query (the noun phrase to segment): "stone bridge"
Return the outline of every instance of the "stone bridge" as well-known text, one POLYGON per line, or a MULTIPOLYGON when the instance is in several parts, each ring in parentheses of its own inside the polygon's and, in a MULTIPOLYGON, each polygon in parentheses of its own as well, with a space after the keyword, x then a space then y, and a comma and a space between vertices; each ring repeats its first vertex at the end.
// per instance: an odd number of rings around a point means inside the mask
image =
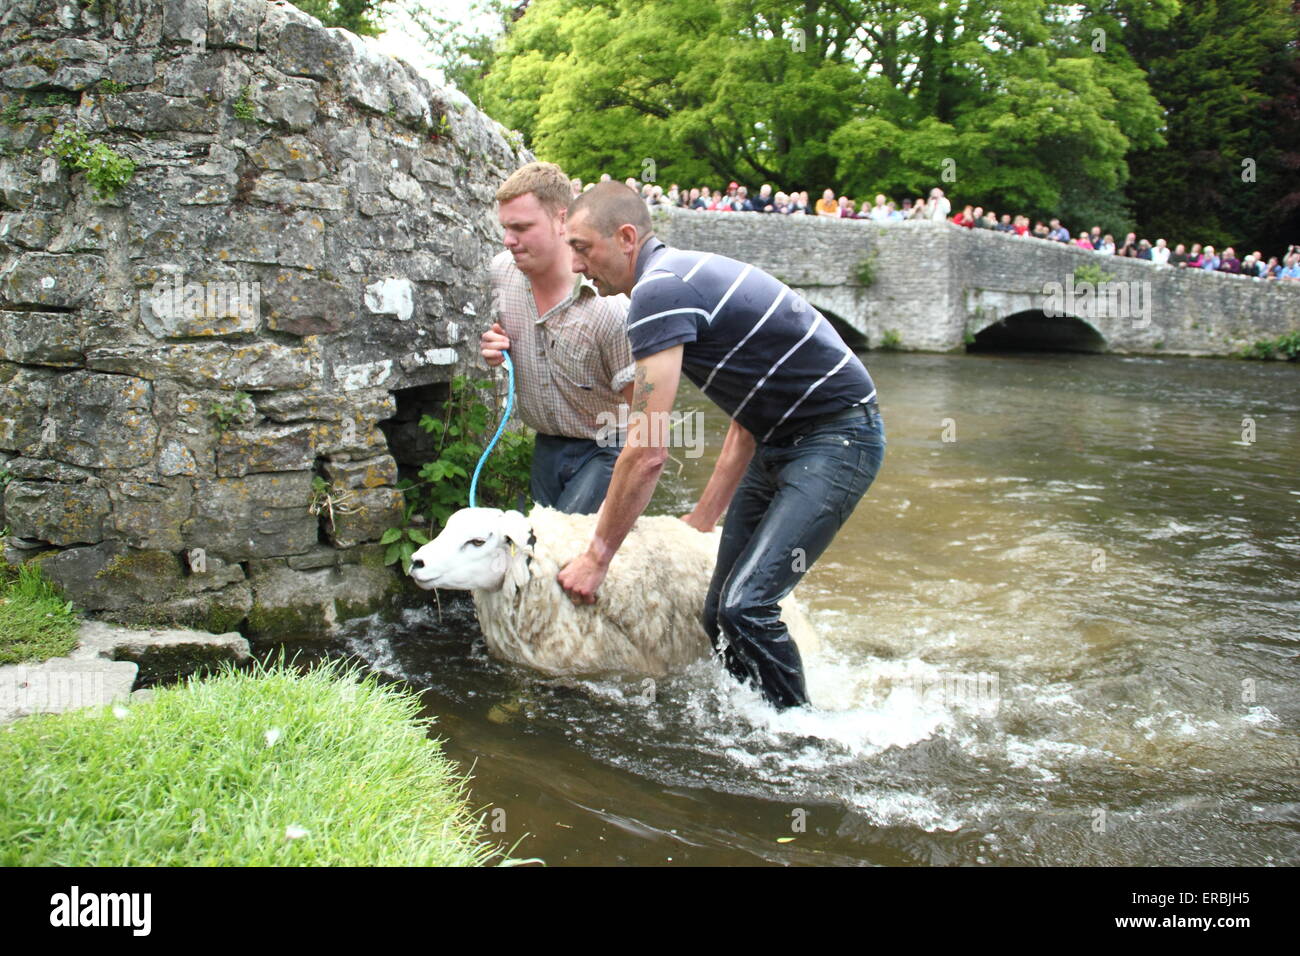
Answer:
POLYGON ((1300 283, 1281 283, 1154 265, 1144 261, 1100 256, 1077 247, 930 222, 873 223, 868 221, 663 210, 655 215, 657 233, 673 246, 716 252, 757 265, 785 281, 834 322, 851 344, 870 347, 892 344, 904 349, 948 351, 965 347, 1048 348, 1102 352, 1207 355, 1229 355, 1260 339, 1271 339, 1300 328, 1300 283))

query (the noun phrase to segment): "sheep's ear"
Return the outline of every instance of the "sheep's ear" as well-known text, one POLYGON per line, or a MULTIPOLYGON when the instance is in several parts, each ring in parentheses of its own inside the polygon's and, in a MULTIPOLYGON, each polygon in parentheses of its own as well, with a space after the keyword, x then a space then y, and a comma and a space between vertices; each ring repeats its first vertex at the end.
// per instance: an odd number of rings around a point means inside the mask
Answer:
POLYGON ((502 519, 503 534, 509 543, 511 558, 507 573, 516 590, 521 589, 527 585, 529 578, 529 559, 533 553, 532 546, 535 540, 528 522, 524 515, 517 511, 508 511, 503 514, 502 519))
POLYGON ((504 536, 513 543, 515 547, 531 555, 534 542, 531 527, 526 517, 520 512, 511 510, 503 513, 501 521, 504 536))

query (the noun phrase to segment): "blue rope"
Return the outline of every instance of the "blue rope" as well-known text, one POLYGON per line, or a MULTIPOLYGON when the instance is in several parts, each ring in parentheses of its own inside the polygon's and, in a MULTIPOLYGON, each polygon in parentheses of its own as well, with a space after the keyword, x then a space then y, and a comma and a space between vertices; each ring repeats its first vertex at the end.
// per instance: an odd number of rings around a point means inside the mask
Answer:
POLYGON ((476 497, 476 488, 479 475, 487 459, 503 432, 512 410, 515 388, 515 381, 512 361, 507 350, 503 350, 502 354, 508 377, 508 387, 506 405, 501 420, 495 433, 479 460, 472 477, 469 493, 469 507, 475 507, 476 497))

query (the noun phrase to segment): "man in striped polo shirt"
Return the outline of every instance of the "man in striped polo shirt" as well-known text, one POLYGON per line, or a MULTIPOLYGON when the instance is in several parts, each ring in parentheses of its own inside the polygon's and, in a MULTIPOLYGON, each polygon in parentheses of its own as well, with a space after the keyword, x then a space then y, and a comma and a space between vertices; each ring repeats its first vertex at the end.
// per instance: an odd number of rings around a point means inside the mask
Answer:
POLYGON ((662 429, 652 424, 671 412, 682 372, 731 417, 731 424, 710 480, 686 522, 707 532, 727 510, 715 572, 701 615, 705 628, 733 676, 756 685, 777 709, 808 704, 800 654, 780 618, 779 603, 826 548, 874 479, 883 460, 885 440, 871 376, 822 315, 784 284, 755 267, 719 255, 671 249, 654 237, 647 209, 634 192, 619 184, 600 184, 574 200, 568 210, 567 240, 574 252, 574 269, 591 278, 602 295, 629 294, 628 331, 637 368, 627 442, 618 459, 593 539, 586 550, 560 570, 559 582, 574 601, 591 603, 621 543, 650 500, 667 456, 662 429))

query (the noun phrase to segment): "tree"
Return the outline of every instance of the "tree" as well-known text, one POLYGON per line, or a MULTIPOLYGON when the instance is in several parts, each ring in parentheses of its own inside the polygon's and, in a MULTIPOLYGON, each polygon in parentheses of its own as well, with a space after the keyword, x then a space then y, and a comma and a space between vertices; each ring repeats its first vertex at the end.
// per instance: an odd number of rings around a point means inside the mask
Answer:
POLYGON ((475 104, 481 106, 483 79, 495 64, 498 43, 506 31, 523 13, 529 0, 470 0, 455 19, 432 12, 419 0, 410 0, 404 9, 411 20, 423 33, 427 46, 437 57, 446 80, 462 92, 475 104))
POLYGON ((917 194, 936 184, 987 206, 1065 218, 1099 209, 1124 218, 1128 150, 1159 146, 1161 114, 1136 63, 1118 52, 1118 36, 1106 52, 1093 50, 1079 17, 1043 0, 1007 0, 994 8, 976 0, 745 0, 535 0, 506 36, 483 83, 483 105, 495 118, 522 131, 535 152, 586 178, 637 175, 650 158, 658 179, 713 186, 732 178, 818 192, 917 194))
POLYGON ((382 31, 377 22, 383 9, 391 0, 294 0, 294 5, 321 21, 326 27, 341 27, 359 35, 377 35, 382 31))
POLYGON ((1138 151, 1132 158, 1134 176, 1129 192, 1145 234, 1197 241, 1279 252, 1300 233, 1300 8, 1290 0, 1183 0, 1181 11, 1164 26, 1130 24, 1129 48, 1149 76, 1152 89, 1165 110, 1165 146, 1138 151))

